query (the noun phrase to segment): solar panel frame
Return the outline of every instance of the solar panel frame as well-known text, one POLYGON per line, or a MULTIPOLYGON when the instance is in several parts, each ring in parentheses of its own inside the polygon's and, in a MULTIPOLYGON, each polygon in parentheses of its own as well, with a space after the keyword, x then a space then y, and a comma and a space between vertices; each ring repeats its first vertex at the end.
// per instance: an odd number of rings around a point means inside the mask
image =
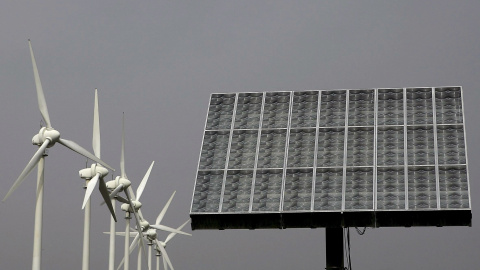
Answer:
POLYGON ((192 229, 317 227, 372 226, 471 226, 471 202, 462 87, 443 87, 355 89, 227 93, 211 94, 191 205, 192 229), (223 167, 208 168, 203 166, 203 150, 209 142, 210 135, 228 136, 227 150, 223 167), (338 145, 320 144, 320 136, 343 131, 343 149, 337 147, 335 159, 343 150, 342 166, 321 166, 319 160, 332 154, 327 150, 338 145), (196 189, 207 175, 213 177, 222 175, 221 189, 208 190, 205 208, 197 207, 196 202, 201 198, 196 189), (317 187, 323 183, 316 180, 332 175, 335 179, 341 171, 341 208, 338 207, 338 193, 324 192, 317 187), (245 134, 249 134, 250 139, 256 138, 253 167, 244 166, 252 163, 252 144, 245 163, 240 157, 240 167, 235 167, 236 150, 243 156, 245 134), (396 192, 379 192, 379 186, 390 191, 393 186, 377 179, 380 171, 381 175, 396 174, 396 192), (454 153, 445 142, 447 137, 463 141, 464 148, 454 153), (378 157, 382 151, 392 155, 397 164, 379 164, 378 157), (249 110, 253 98, 255 111, 261 96, 261 103, 259 115, 249 110), (393 144, 383 142, 391 137, 400 137, 403 132, 403 139, 393 144), (447 163, 445 156, 456 154, 456 164, 447 163), (313 156, 303 157, 305 150, 310 156, 311 138, 313 133, 313 156), (264 174, 276 176, 272 181, 265 182, 264 174), (271 154, 269 147, 276 144, 277 153, 271 154), (250 193, 248 211, 245 204, 247 193, 250 193), (366 194, 355 193, 353 189, 366 190, 366 194), (379 145, 382 149, 394 147, 396 151, 379 150, 379 145), (365 158, 365 146, 372 157, 365 158), (292 190, 293 186, 303 186, 303 190, 292 190), (253 176, 249 179, 240 178, 247 173, 253 176), (219 205, 206 208, 211 201, 219 205), (294 103, 298 100, 306 100, 305 104, 294 103), (325 206, 317 205, 323 200, 327 202, 325 206), (461 192, 452 192, 458 185, 461 192), (411 164, 411 160, 425 164, 411 164), (241 206, 241 211, 230 210, 241 206), (416 141, 411 141, 412 135, 417 137, 416 141), (238 190, 225 190, 233 186, 238 190), (388 201, 380 203, 378 197, 388 201), (419 149, 416 144, 419 139, 421 143, 419 149), (213 116, 218 116, 218 120, 211 120, 213 116), (258 128, 254 127, 258 117, 258 128), (382 132, 394 134, 384 136, 382 132), (424 192, 425 188, 435 191, 424 192), (452 105, 448 99, 454 98, 452 105), (286 179, 298 179, 291 182, 286 179), (418 182, 427 181, 427 185, 418 182), (237 111, 242 114, 237 118, 237 111), (364 141, 369 138, 374 141, 364 141))

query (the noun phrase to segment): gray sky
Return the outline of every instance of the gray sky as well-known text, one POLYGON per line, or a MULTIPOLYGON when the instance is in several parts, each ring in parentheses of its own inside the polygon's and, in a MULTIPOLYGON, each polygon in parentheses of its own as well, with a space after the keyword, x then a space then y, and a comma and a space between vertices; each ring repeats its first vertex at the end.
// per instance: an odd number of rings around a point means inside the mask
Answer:
MULTIPOLYGON (((63 138, 70 139, 91 150, 94 87, 100 90, 100 116, 102 140, 102 160, 119 169, 122 111, 126 119, 126 171, 136 189, 152 160, 156 162, 142 198, 144 216, 153 222, 173 190, 178 191, 164 220, 165 225, 176 227, 187 221, 210 92, 224 92, 434 86, 461 85, 464 90, 473 215, 473 227, 425 228, 392 228, 370 229, 361 237, 352 231, 351 246, 353 269, 475 269, 479 266, 480 233, 476 221, 476 211, 480 206, 478 186, 480 149, 474 142, 479 131, 480 95, 480 34, 480 1, 434 1, 419 3, 400 1, 388 4, 383 1, 68 1, 49 0, 45 1, 5 1, 0 10, 0 79, 1 85, 0 114, 2 150, 0 156, 0 197, 4 196, 36 150, 30 140, 38 131, 41 117, 38 109, 27 39, 32 41, 53 126, 61 132, 63 138)), ((177 236, 169 244, 167 251, 176 269, 325 269, 325 244, 324 229, 289 229, 283 230, 194 231, 192 237, 177 236)), ((81 208, 84 192, 78 170, 85 167, 85 159, 58 144, 51 149, 46 161, 44 215, 43 269, 81 269, 83 213, 81 208)), ((29 269, 31 265, 36 169, 0 208, 0 260, 2 269, 29 269)), ((96 190, 93 195, 91 255, 91 269, 106 269, 108 264, 108 236, 101 233, 109 228, 109 213, 96 190)), ((121 258, 123 238, 117 237, 117 262, 121 258)), ((116 230, 124 230, 124 221, 120 218, 116 230)))

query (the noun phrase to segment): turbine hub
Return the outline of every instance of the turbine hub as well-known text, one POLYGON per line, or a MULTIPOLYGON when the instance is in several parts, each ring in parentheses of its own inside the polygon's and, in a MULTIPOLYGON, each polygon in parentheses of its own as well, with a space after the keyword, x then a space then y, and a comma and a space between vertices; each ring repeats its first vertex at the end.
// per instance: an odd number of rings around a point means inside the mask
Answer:
POLYGON ((131 204, 125 204, 125 203, 121 205, 121 210, 132 213, 135 211, 137 211, 141 208, 142 204, 138 201, 132 201, 132 203, 135 209, 132 209, 130 205, 131 204))
POLYGON ((90 168, 86 168, 79 171, 79 174, 80 178, 88 180, 93 178, 97 173, 100 174, 101 179, 102 178, 104 177, 108 174, 108 170, 99 164, 92 164, 90 168))
POLYGON ((111 190, 115 189, 116 188, 121 184, 123 184, 125 190, 126 189, 131 185, 131 182, 126 178, 122 178, 124 177, 117 176, 115 180, 108 181, 106 184, 107 188, 111 190))
POLYGON ((39 132, 39 133, 35 135, 32 139, 32 144, 40 146, 41 145, 48 139, 50 141, 47 147, 48 148, 52 147, 60 138, 60 133, 56 130, 52 128, 42 127, 39 132))

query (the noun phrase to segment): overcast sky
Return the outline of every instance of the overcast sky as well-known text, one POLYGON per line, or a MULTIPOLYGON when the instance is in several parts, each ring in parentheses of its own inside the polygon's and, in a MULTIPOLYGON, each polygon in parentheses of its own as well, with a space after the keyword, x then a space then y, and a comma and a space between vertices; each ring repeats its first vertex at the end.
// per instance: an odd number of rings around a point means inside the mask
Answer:
MULTIPOLYGON (((480 16, 480 1, 398 1, 390 4, 380 1, 70 1, 47 0, 43 1, 4 1, 0 10, 0 121, 1 125, 0 196, 4 196, 36 150, 30 139, 38 132, 41 118, 38 108, 27 40, 32 41, 53 127, 59 130, 64 138, 73 140, 91 151, 94 88, 99 88, 102 160, 119 169, 122 111, 126 120, 126 172, 136 188, 152 161, 156 162, 142 198, 144 216, 153 222, 173 190, 177 193, 164 219, 164 225, 176 227, 189 218, 189 211, 210 92, 224 92, 438 86, 463 86, 464 92, 473 216, 473 227, 368 229, 362 237, 352 231, 351 248, 353 269, 476 269, 480 264, 480 234, 476 216, 479 207, 480 145, 475 143, 480 129, 480 16)), ((166 249, 176 269, 325 269, 325 229, 289 229, 285 230, 256 230, 194 231, 192 237, 176 236, 166 249)), ((46 162, 43 249, 43 269, 81 269, 83 214, 81 209, 84 193, 78 171, 85 167, 85 159, 59 144, 50 149, 46 162)), ((0 208, 0 269, 29 269, 31 265, 36 179, 36 169, 0 208)), ((91 269, 108 269, 108 236, 101 232, 109 230, 109 214, 106 206, 100 206, 101 197, 96 190, 92 196, 91 269)), ((121 259, 123 238, 117 237, 117 263, 121 259)), ((120 218, 116 230, 124 230, 124 220, 120 218)))

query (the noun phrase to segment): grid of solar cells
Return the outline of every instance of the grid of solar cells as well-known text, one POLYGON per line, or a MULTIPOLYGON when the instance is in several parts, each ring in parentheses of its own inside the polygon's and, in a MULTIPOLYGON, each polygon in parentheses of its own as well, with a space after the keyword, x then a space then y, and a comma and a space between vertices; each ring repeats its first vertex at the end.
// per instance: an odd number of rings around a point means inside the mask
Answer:
POLYGON ((461 87, 438 87, 434 88, 411 88, 301 91, 250 93, 212 94, 209 107, 191 209, 191 213, 218 213, 318 212, 441 210, 470 209, 470 203, 462 93, 461 87))

